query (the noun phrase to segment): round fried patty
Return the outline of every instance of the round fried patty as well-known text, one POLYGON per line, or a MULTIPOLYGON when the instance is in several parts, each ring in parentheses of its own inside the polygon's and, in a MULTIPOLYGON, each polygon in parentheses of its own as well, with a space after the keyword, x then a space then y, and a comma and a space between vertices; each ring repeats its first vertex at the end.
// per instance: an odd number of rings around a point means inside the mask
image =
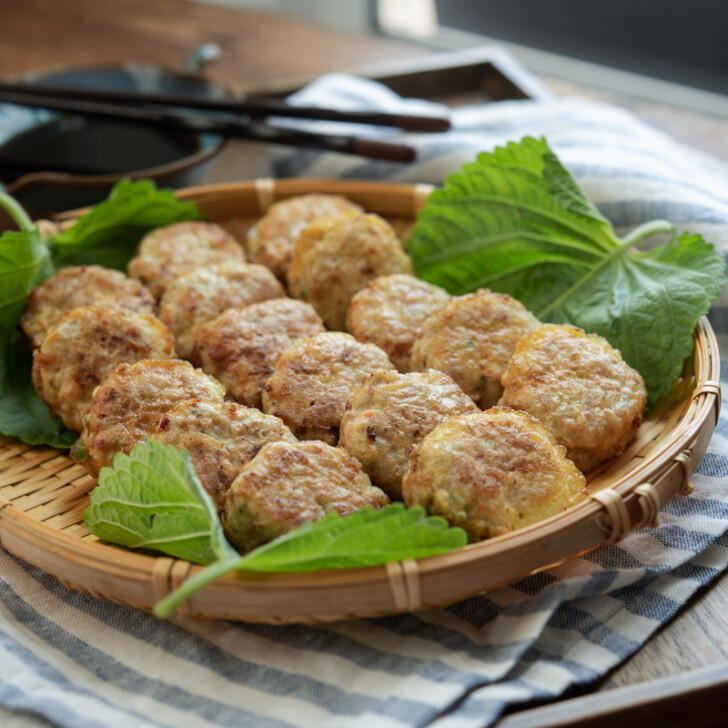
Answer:
POLYGON ((430 367, 448 373, 483 410, 496 404, 502 392, 501 378, 519 339, 538 326, 538 321, 522 304, 506 294, 496 293, 483 289, 475 293, 454 297, 424 321, 421 337, 414 344, 411 362, 412 371, 420 371, 430 367))
POLYGON ((33 360, 33 382, 38 393, 54 414, 60 417, 68 429, 81 432, 83 418, 90 409, 93 391, 122 362, 132 363, 144 359, 174 359, 174 341, 168 329, 154 316, 123 309, 109 309, 93 306, 87 306, 70 310, 49 330, 40 348, 35 350, 33 360))
POLYGON ((325 332, 296 341, 282 354, 264 388, 262 402, 265 411, 282 418, 299 439, 318 439, 333 445, 337 444, 340 423, 348 402, 365 374, 375 369, 394 369, 385 352, 374 345, 360 343, 350 335, 340 332, 325 332))
POLYGON ((352 297, 347 313, 346 328, 359 341, 375 344, 384 350, 400 372, 409 372, 413 344, 421 335, 424 321, 450 300, 450 296, 444 289, 406 274, 395 274, 376 277, 352 297))
POLYGON ((422 505, 430 514, 444 516, 452 525, 464 528, 471 542, 505 534, 557 514, 583 496, 585 492, 585 478, 542 424, 526 413, 502 407, 495 407, 483 412, 450 418, 438 426, 419 444, 412 448, 410 467, 402 486, 403 499, 408 506, 422 505))
POLYGON ((329 329, 344 330, 347 313, 352 296, 370 281, 381 275, 412 272, 412 265, 393 229, 383 218, 373 214, 346 213, 342 215, 313 222, 301 232, 288 273, 289 292, 292 296, 307 301, 313 305, 329 329))
POLYGON ((28 297, 28 306, 20 320, 21 326, 36 348, 41 345, 48 329, 58 321, 64 313, 79 307, 92 305, 110 308, 122 307, 140 313, 154 314, 156 310, 155 300, 150 291, 137 281, 129 278, 121 272, 107 269, 97 265, 64 267, 34 289, 28 297))
POLYGON ((324 328, 320 318, 309 304, 291 299, 281 298, 269 300, 243 307, 229 310, 198 330, 192 355, 192 360, 223 383, 228 394, 238 402, 259 408, 265 382, 272 373, 278 358, 295 340, 322 332, 324 328))
POLYGON ((366 375, 356 390, 341 421, 340 445, 360 461, 373 483, 385 490, 392 499, 401 498, 401 483, 409 465, 408 456, 413 445, 419 443, 439 424, 449 417, 479 411, 477 406, 447 374, 434 370, 402 374, 395 371, 379 370, 366 375))
POLYGON ((381 490, 373 486, 357 461, 344 450, 332 447, 320 441, 308 441, 299 443, 277 442, 268 444, 245 466, 228 491, 222 513, 222 520, 226 535, 240 550, 247 551, 280 536, 309 521, 315 521, 330 513, 348 515, 366 506, 380 508, 388 504, 388 498, 381 490))
POLYGON ((201 326, 215 319, 226 310, 273 298, 285 297, 285 291, 273 274, 265 266, 235 262, 229 262, 201 268, 182 275, 170 283, 160 302, 160 318, 171 330, 175 338, 176 351, 181 358, 188 359, 191 354, 197 332, 201 326))
POLYGON ((155 229, 147 234, 141 241, 137 254, 128 264, 128 275, 146 285, 157 299, 161 298, 169 284, 178 276, 204 266, 227 262, 245 262, 243 247, 223 228, 215 223, 205 222, 183 222, 155 229))
POLYGON ((180 403, 163 415, 153 439, 188 451, 201 483, 212 498, 217 507, 221 508, 228 489, 245 464, 251 460, 266 443, 282 440, 296 443, 296 438, 279 418, 263 414, 259 410, 227 401, 193 399, 180 403))
POLYGON ((349 211, 361 211, 361 207, 341 195, 313 193, 293 197, 273 203, 264 216, 259 220, 251 231, 246 245, 250 260, 267 266, 281 281, 285 281, 293 256, 297 240, 302 230, 310 223, 318 219, 332 216, 349 211))
POLYGON ((573 326, 548 324, 538 328, 519 342, 503 378, 504 391, 501 403, 529 412, 547 427, 561 444, 567 448, 568 456, 585 472, 604 461, 620 454, 634 437, 642 421, 646 405, 646 387, 641 375, 624 361, 619 351, 613 348, 604 338, 589 334, 573 326))
POLYGON ((181 360, 143 360, 134 364, 121 363, 94 392, 90 411, 80 438, 72 451, 73 458, 84 464, 92 475, 97 475, 101 467, 112 465, 113 457, 117 452, 129 453, 134 445, 148 441, 158 429, 162 416, 183 401, 191 399, 223 400, 225 392, 221 384, 200 370, 181 360))

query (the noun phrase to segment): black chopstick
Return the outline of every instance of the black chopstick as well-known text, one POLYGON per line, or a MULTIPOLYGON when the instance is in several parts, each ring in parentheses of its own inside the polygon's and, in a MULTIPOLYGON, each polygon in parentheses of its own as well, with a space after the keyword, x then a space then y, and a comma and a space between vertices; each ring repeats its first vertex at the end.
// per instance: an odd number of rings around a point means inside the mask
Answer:
POLYGON ((339 135, 316 133, 270 126, 258 121, 245 121, 171 112, 150 107, 118 104, 0 90, 0 101, 15 104, 99 117, 153 125, 164 128, 195 133, 211 133, 219 135, 298 147, 308 147, 403 163, 414 161, 416 150, 410 145, 383 140, 339 135))
POLYGON ((325 120, 396 127, 411 131, 428 132, 443 132, 452 128, 448 118, 425 115, 395 114, 381 112, 357 111, 344 111, 326 108, 294 106, 276 98, 241 99, 214 99, 194 95, 64 87, 49 85, 13 83, 0 83, 0 91, 59 98, 130 104, 144 104, 165 107, 169 106, 235 113, 259 117, 264 116, 281 116, 317 120, 325 120))

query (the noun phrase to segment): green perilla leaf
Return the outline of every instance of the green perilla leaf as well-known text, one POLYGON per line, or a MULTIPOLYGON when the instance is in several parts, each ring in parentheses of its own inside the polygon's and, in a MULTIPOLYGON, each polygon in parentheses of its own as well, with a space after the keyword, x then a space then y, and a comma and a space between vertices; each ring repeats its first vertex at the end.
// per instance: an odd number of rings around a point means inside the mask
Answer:
POLYGON ((543 321, 572 324, 605 337, 645 379, 650 406, 667 393, 693 348, 692 336, 699 318, 708 312, 711 301, 718 297, 725 278, 724 257, 698 235, 683 234, 678 240, 674 225, 663 220, 645 224, 623 239, 617 237, 611 225, 582 192, 544 140, 526 139, 478 156, 477 160, 446 179, 443 188, 434 191, 420 214, 406 245, 419 276, 458 295, 484 287, 511 294, 543 321), (634 248, 641 240, 658 233, 669 233, 670 241, 645 253, 634 248))

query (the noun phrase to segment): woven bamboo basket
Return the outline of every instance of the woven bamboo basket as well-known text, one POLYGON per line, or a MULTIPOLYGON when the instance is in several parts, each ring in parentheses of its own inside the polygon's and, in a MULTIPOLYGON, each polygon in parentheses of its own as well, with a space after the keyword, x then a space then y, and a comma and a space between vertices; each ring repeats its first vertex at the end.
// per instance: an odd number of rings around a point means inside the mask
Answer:
MULTIPOLYGON (((634 442, 619 456, 588 475, 589 497, 560 514, 522 530, 438 556, 392 563, 380 567, 287 574, 236 573, 224 576, 195 594, 179 611, 188 615, 270 623, 315 623, 414 611, 449 604, 510 582, 608 542, 616 542, 634 530, 655 523, 660 509, 676 494, 690 491, 689 476, 704 454, 718 418, 720 401, 718 344, 706 319, 701 319, 695 337, 695 352, 681 379, 641 427, 634 442)), ((68 586, 108 600, 148 610, 201 567, 173 558, 134 553, 98 541, 85 527, 82 515, 96 481, 60 451, 0 438, 0 544, 8 551, 51 574, 68 586)), ((312 191, 340 193, 387 218, 403 238, 432 187, 345 181, 294 180, 260 181, 192 188, 179 195, 196 201, 206 214, 241 238, 273 201, 312 191)))

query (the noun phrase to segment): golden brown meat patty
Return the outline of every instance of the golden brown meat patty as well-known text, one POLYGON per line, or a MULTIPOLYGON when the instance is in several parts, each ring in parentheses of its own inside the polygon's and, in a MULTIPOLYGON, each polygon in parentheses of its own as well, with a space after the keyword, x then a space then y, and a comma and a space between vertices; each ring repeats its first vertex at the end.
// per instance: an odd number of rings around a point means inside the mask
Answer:
POLYGON ((222 521, 227 537, 242 551, 247 551, 276 538, 307 522, 315 521, 330 513, 348 515, 366 506, 377 509, 387 505, 388 499, 384 492, 372 485, 358 462, 345 451, 318 441, 291 443, 281 441, 268 444, 245 466, 228 491, 222 513, 222 521))
POLYGON ((193 361, 222 382, 230 396, 238 402, 260 408, 264 383, 272 373, 280 355, 296 340, 322 332, 324 327, 317 313, 309 304, 291 299, 279 298, 229 310, 199 329, 192 354, 193 361))
POLYGON ((155 229, 142 239, 136 256, 128 263, 128 275, 146 285, 157 299, 161 298, 169 284, 180 275, 205 266, 226 262, 246 262, 242 246, 223 228, 215 223, 205 222, 183 222, 155 229))
POLYGON ((481 289, 475 293, 455 297, 424 321, 421 337, 416 340, 412 352, 411 369, 418 372, 432 367, 448 373, 482 409, 495 405, 502 393, 501 379, 518 340, 538 326, 538 321, 522 304, 508 295, 481 289))
POLYGON ((34 289, 28 297, 28 306, 20 321, 22 327, 36 348, 41 345, 49 328, 59 320, 64 313, 78 307, 91 305, 111 308, 120 307, 141 313, 154 314, 156 310, 155 300, 150 292, 139 282, 129 278, 121 272, 107 269, 96 265, 63 268, 34 289))
POLYGON ((371 280, 381 275, 413 272, 412 265, 393 229, 384 219, 374 214, 345 213, 341 215, 316 221, 307 226, 300 234, 288 274, 289 291, 292 296, 310 302, 318 312, 329 329, 344 330, 351 297, 371 280))
POLYGON ((362 207, 340 195, 312 193, 293 197, 274 203, 252 229, 247 242, 247 251, 251 261, 265 265, 282 281, 286 282, 286 276, 292 260, 296 243, 301 231, 310 223, 318 219, 350 211, 361 212, 362 207))
POLYGON ((392 499, 401 499, 401 484, 409 464, 408 457, 412 446, 420 442, 438 425, 449 417, 479 411, 477 406, 447 374, 434 370, 402 374, 395 371, 378 370, 367 375, 355 392, 341 423, 340 445, 360 461, 374 484, 385 490, 392 499))
POLYGON ((519 342, 503 379, 505 389, 501 403, 530 413, 546 426, 567 450, 568 455, 582 471, 587 471, 600 463, 621 453, 633 438, 642 421, 646 405, 646 387, 640 374, 624 362, 619 351, 612 348, 605 339, 572 326, 547 324, 538 328, 519 342))
POLYGON ((407 506, 422 505, 429 514, 444 516, 452 525, 464 528, 471 542, 504 534, 535 523, 558 513, 585 495, 585 477, 565 455, 565 451, 542 424, 526 413, 501 407, 495 407, 483 412, 451 418, 439 425, 418 445, 412 448, 410 468, 403 481, 402 492, 407 506))
POLYGON ((182 402, 163 415, 153 439, 188 451, 201 483, 212 498, 217 508, 222 508, 225 496, 231 484, 244 465, 252 459, 265 444, 276 441, 296 442, 296 438, 280 419, 262 413, 258 410, 231 402, 195 399, 182 402))
POLYGON ((93 391, 122 362, 132 363, 144 359, 170 359, 175 357, 173 339, 167 328, 154 316, 123 309, 109 309, 93 306, 85 306, 68 311, 48 332, 41 347, 34 352, 32 376, 34 385, 38 393, 54 414, 61 418, 68 429, 81 432, 83 418, 90 410, 93 391))
POLYGON ((450 300, 450 295, 443 289, 405 273, 376 277, 352 297, 347 313, 346 328, 359 341, 376 344, 383 349, 400 372, 410 372, 411 353, 415 340, 421 336, 424 321, 450 300))
POLYGON ((112 465, 113 457, 117 452, 129 453, 134 445, 147 442, 157 430, 162 416, 183 401, 196 398, 221 401, 224 397, 224 389, 219 382, 186 362, 179 360, 143 360, 132 364, 121 363, 94 392, 90 411, 80 438, 72 450, 73 458, 84 464, 92 475, 98 475, 100 468, 112 465))
POLYGON ((285 290, 268 268, 260 265, 230 262, 201 268, 182 275, 169 284, 160 302, 160 318, 170 329, 174 335, 177 354, 182 358, 189 359, 198 329, 229 309, 247 305, 272 298, 285 297, 285 290))
POLYGON ((340 423, 348 402, 365 374, 376 369, 394 369, 384 352, 375 345, 361 343, 348 334, 340 332, 325 332, 297 341, 282 354, 264 388, 262 399, 264 411, 282 418, 299 439, 319 439, 331 445, 337 445, 340 423))

